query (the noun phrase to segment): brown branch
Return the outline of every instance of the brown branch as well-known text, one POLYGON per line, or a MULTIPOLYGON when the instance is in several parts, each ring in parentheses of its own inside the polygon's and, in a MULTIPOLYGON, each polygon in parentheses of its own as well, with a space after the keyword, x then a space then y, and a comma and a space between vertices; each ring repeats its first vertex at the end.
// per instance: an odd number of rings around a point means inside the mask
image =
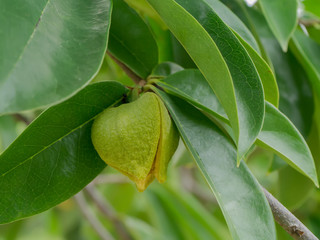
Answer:
POLYGON ((74 198, 77 203, 79 207, 79 208, 84 216, 88 221, 92 227, 100 237, 103 240, 114 240, 114 238, 112 236, 105 228, 101 223, 89 209, 87 203, 83 194, 83 192, 79 192, 78 194, 74 196, 74 198))
POLYGON ((20 114, 14 114, 12 115, 14 119, 18 121, 23 122, 27 125, 28 125, 32 122, 30 121, 24 116, 20 114))
POLYGON ((127 240, 132 240, 131 234, 128 232, 126 227, 122 222, 117 216, 114 210, 111 205, 107 202, 95 188, 93 184, 91 182, 85 189, 88 194, 93 201, 99 209, 101 212, 103 214, 111 221, 115 228, 115 229, 119 235, 120 239, 127 240))
POLYGON ((294 239, 299 240, 319 240, 309 229, 286 208, 273 196, 265 189, 263 188, 266 197, 268 201, 275 219, 283 229, 285 229, 294 239))
POLYGON ((105 184, 121 184, 130 183, 130 180, 128 178, 121 174, 100 174, 91 182, 96 185, 105 184))
POLYGON ((141 85, 143 80, 135 73, 130 69, 123 63, 120 61, 109 52, 106 53, 113 59, 113 61, 119 66, 120 66, 123 71, 133 80, 136 84, 141 85))
POLYGON ((313 26, 319 24, 320 24, 320 20, 316 19, 309 19, 311 20, 305 19, 299 19, 299 24, 301 24, 307 27, 313 26))

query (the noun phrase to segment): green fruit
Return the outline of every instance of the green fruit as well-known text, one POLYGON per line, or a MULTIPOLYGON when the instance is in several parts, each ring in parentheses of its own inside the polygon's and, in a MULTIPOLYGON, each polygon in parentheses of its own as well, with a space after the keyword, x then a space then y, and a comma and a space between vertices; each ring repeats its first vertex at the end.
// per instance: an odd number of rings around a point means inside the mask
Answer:
POLYGON ((161 99, 155 93, 146 93, 136 100, 136 101, 116 107, 104 110, 94 121, 91 134, 93 144, 100 157, 108 164, 121 172, 135 182, 139 191, 144 191, 153 180, 156 177, 159 182, 163 183, 166 179, 167 166, 177 147, 179 137, 176 129, 161 99))

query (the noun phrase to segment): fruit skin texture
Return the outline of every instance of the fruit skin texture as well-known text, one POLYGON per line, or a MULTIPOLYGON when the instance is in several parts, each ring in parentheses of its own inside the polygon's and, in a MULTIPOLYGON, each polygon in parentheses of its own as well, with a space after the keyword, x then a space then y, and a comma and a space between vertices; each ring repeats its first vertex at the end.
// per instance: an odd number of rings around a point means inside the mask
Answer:
POLYGON ((144 191, 153 180, 155 176, 159 182, 165 182, 167 167, 170 160, 177 147, 179 138, 177 131, 164 105, 161 100, 156 94, 147 92, 135 101, 117 107, 105 109, 95 120, 92 127, 91 136, 94 147, 102 159, 108 164, 121 172, 135 182, 139 191, 144 191))

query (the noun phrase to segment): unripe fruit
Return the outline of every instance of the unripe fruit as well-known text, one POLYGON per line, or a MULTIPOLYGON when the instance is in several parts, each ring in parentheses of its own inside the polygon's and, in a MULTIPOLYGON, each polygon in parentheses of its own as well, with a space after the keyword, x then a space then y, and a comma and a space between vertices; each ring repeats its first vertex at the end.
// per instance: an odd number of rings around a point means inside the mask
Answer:
POLYGON ((145 93, 135 101, 121 106, 107 109, 98 116, 93 123, 91 135, 93 144, 100 157, 108 164, 121 172, 135 182, 139 191, 144 191, 153 180, 155 176, 159 182, 164 182, 166 178, 167 167, 170 160, 177 147, 179 137, 176 129, 161 99, 155 93, 145 93))

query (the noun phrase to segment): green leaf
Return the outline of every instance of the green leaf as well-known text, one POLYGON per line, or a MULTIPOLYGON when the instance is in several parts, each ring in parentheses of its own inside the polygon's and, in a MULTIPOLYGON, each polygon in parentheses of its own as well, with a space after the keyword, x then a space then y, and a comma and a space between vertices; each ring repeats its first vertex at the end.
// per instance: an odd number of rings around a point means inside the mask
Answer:
POLYGON ((311 39, 302 32, 298 30, 294 33, 293 39, 293 43, 291 46, 294 53, 300 61, 308 75, 313 89, 319 100, 320 98, 320 58, 319 60, 320 52, 320 45, 316 42, 311 39))
POLYGON ((222 121, 228 123, 229 121, 227 116, 217 97, 216 96, 201 73, 197 70, 193 70, 185 70, 169 76, 157 82, 157 86, 158 85, 166 90, 165 91, 169 93, 179 97, 187 101, 211 114, 222 121))
POLYGON ((185 49, 172 33, 170 32, 172 48, 172 55, 173 61, 181 66, 186 69, 193 68, 197 68, 197 67, 185 49))
POLYGON ((265 100, 271 103, 278 108, 279 104, 279 91, 277 82, 273 72, 270 67, 258 53, 252 48, 251 48, 249 44, 243 40, 240 36, 236 34, 242 44, 246 49, 252 60, 259 74, 261 81, 263 85, 265 97, 265 100))
POLYGON ((250 12, 256 7, 248 7, 245 1, 233 0, 221 0, 232 12, 238 16, 241 20, 249 29, 253 35, 259 47, 261 54, 262 58, 268 63, 272 70, 273 66, 267 53, 266 52, 258 34, 258 30, 260 30, 255 27, 254 21, 250 18, 250 12))
POLYGON ((126 92, 125 88, 117 82, 100 82, 88 86, 68 100, 50 108, 41 114, 9 147, 0 157, 0 203, 0 223, 6 223, 42 212, 66 200, 82 189, 86 185, 106 166, 95 151, 91 141, 91 126, 93 118, 106 108, 118 103, 126 92))
POLYGON ((279 155, 274 155, 274 157, 273 157, 271 165, 268 171, 270 172, 268 173, 274 172, 272 171, 276 171, 288 166, 288 164, 282 160, 283 159, 278 156, 279 155))
POLYGON ((297 11, 298 13, 298 0, 259 0, 260 5, 266 19, 271 29, 283 49, 286 53, 288 47, 288 43, 293 33, 296 28, 298 20, 297 11))
POLYGON ((226 24, 231 28, 245 41, 258 53, 260 53, 260 50, 258 44, 256 40, 250 31, 244 23, 239 19, 237 15, 236 15, 226 6, 221 2, 218 0, 205 0, 209 6, 213 9, 226 24))
POLYGON ((269 240, 276 239, 275 227, 271 211, 267 201, 258 183, 243 161, 239 167, 236 167, 237 155, 235 147, 225 135, 207 118, 199 111, 187 103, 175 97, 171 97, 163 92, 155 89, 165 103, 188 149, 192 154, 209 185, 215 195, 227 221, 230 231, 234 239, 239 240, 254 240, 258 239, 265 240, 269 240))
POLYGON ((149 28, 139 15, 122 0, 114 0, 114 4, 112 16, 108 49, 112 54, 115 57, 129 67, 133 71, 142 78, 146 79, 147 77, 158 62, 158 50, 156 42, 149 28))
POLYGON ((158 12, 173 33, 185 48, 200 70, 217 96, 229 117, 236 138, 238 153, 237 157, 239 165, 241 159, 251 146, 255 140, 261 129, 263 121, 264 111, 263 89, 260 79, 252 62, 246 51, 236 37, 229 28, 218 16, 209 5, 202 1, 168 0, 161 1, 149 0, 151 4, 158 12), (249 95, 253 97, 248 98, 249 95))
POLYGON ((315 165, 313 158, 308 146, 303 137, 295 127, 286 116, 273 106, 270 103, 266 102, 266 113, 263 128, 261 132, 258 137, 257 144, 266 147, 271 150, 275 151, 279 156, 295 169, 310 178, 314 182, 316 186, 319 186, 315 165))
POLYGON ((263 85, 265 95, 265 99, 276 106, 278 106, 279 102, 279 95, 277 83, 272 71, 266 62, 259 56, 260 50, 258 44, 253 36, 244 23, 230 10, 223 4, 217 0, 205 0, 208 4, 219 16, 223 21, 231 27, 235 34, 247 51, 253 62, 259 74, 261 81, 263 85))
POLYGON ((313 106, 313 98, 311 88, 306 74, 302 67, 292 54, 291 47, 287 53, 282 52, 279 44, 276 39, 275 39, 264 18, 258 11, 250 11, 252 22, 254 22, 259 34, 260 38, 266 49, 273 63, 280 93, 280 101, 279 108, 294 124, 305 138, 308 136, 312 124, 313 106))
POLYGON ((319 0, 305 0, 301 2, 304 6, 306 11, 307 11, 315 15, 320 18, 320 4, 319 0))
POLYGON ((98 71, 102 62, 106 50, 111 11, 111 5, 110 0, 96 0, 92 1, 80 0, 71 0, 67 2, 62 0, 33 0, 20 2, 17 8, 17 2, 9 0, 3 0, 0 4, 2 11, 0 18, 0 67, 0 114, 16 112, 24 110, 42 107, 64 99, 89 82, 98 71))
MULTIPOLYGON (((262 130, 258 136, 256 143, 268 148, 277 154, 293 167, 308 177, 318 186, 318 181, 314 161, 308 146, 303 137, 287 117, 283 114, 270 103, 266 102, 266 114, 262 130)), ((156 83, 168 92, 186 100, 202 110, 227 123, 228 121, 225 116, 220 105, 206 81, 198 70, 184 70, 168 77, 162 80, 165 83, 159 82, 156 83)))
POLYGON ((179 71, 183 70, 183 67, 173 62, 162 62, 153 69, 152 73, 152 77, 165 77, 175 73, 179 71))

